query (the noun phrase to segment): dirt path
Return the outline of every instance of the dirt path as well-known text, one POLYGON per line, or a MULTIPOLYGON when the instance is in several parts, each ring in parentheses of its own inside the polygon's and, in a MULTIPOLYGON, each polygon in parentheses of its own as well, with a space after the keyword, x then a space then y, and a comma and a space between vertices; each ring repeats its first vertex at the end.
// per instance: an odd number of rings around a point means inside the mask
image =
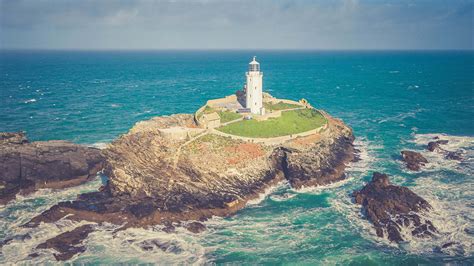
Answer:
POLYGON ((198 138, 206 134, 210 133, 209 130, 206 130, 193 137, 189 140, 179 146, 176 152, 173 157, 173 167, 176 169, 181 152, 182 148, 186 146, 190 143, 197 139, 198 138))

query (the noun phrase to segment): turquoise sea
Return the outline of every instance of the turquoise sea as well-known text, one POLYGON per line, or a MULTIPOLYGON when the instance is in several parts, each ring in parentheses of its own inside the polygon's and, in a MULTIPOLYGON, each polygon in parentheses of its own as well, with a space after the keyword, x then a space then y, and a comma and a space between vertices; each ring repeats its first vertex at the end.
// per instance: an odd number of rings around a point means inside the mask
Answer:
MULTIPOLYGON (((469 51, 300 51, 1 51, 0 59, 0 131, 25 130, 32 140, 60 139, 101 147, 129 129, 135 122, 156 116, 177 113, 191 113, 210 99, 232 94, 243 86, 248 63, 255 54, 264 74, 264 90, 279 98, 299 99, 304 97, 314 105, 343 120, 354 129, 361 160, 349 167, 347 180, 326 187, 295 190, 282 183, 231 218, 214 218, 206 223, 208 231, 197 235, 180 229, 174 234, 163 233, 159 227, 147 229, 131 229, 114 233, 114 225, 103 225, 86 239, 87 251, 70 261, 80 263, 97 263, 226 264, 391 265, 442 264, 446 263, 472 265, 474 261, 474 53, 469 51), (431 203, 435 210, 427 216, 441 232, 432 239, 414 239, 397 245, 375 236, 375 229, 361 216, 360 207, 352 203, 349 193, 362 187, 370 178, 373 170, 390 174, 394 183, 408 186, 431 203), (464 151, 464 161, 445 161, 442 156, 424 151, 426 143, 435 136, 449 140, 447 149, 464 151), (431 162, 422 172, 408 171, 401 162, 399 154, 404 148, 419 151, 431 162), (158 241, 164 247, 146 251, 140 247, 151 241, 158 241), (447 248, 440 247, 449 242, 455 243, 447 248)), ((60 201, 73 199, 78 193, 97 189, 101 181, 97 180, 81 186, 60 191, 42 190, 27 196, 22 196, 0 209, 0 238, 28 232, 32 239, 18 239, 3 247, 0 257, 0 264, 53 261, 52 250, 40 251, 38 258, 28 258, 35 246, 47 239, 79 225, 66 220, 53 224, 44 224, 35 229, 23 229, 20 225, 60 201)))

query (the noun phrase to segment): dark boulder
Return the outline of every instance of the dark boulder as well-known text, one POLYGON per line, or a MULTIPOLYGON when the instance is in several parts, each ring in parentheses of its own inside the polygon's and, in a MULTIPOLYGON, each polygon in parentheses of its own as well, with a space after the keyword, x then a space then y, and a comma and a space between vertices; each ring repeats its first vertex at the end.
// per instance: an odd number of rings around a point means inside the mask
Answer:
POLYGON ((70 231, 68 231, 46 241, 46 242, 40 244, 35 248, 40 249, 53 249, 59 253, 54 253, 54 257, 59 261, 63 261, 68 260, 76 254, 84 252, 87 249, 81 245, 84 239, 94 230, 92 225, 88 224, 76 228, 70 231))
POLYGON ((5 203, 14 198, 17 193, 21 191, 26 192, 33 191, 39 188, 62 188, 81 184, 97 174, 101 170, 105 160, 99 149, 92 148, 79 145, 64 141, 41 141, 29 143, 24 134, 25 133, 0 133, 0 203, 5 203))
POLYGON ((435 151, 439 151, 443 149, 439 146, 443 145, 448 144, 449 141, 447 140, 436 140, 438 141, 433 141, 428 143, 427 148, 428 150, 432 152, 435 151))
POLYGON ((206 230, 206 226, 203 224, 199 222, 189 222, 191 223, 187 223, 185 226, 186 229, 193 233, 198 233, 202 232, 206 230))
POLYGON ((425 158, 419 153, 412 151, 402 151, 401 153, 402 157, 405 162, 408 169, 415 171, 419 171, 421 167, 428 163, 427 159, 425 158))
POLYGON ((449 160, 454 160, 461 161, 463 159, 462 154, 462 152, 458 151, 453 151, 455 152, 449 151, 448 150, 445 154, 445 158, 449 160))
POLYGON ((138 244, 139 247, 144 251, 150 251, 158 249, 163 250, 161 251, 177 254, 183 253, 183 249, 176 243, 172 241, 169 242, 160 240, 161 239, 152 239, 150 240, 146 240, 139 243, 138 244))
POLYGON ((391 184, 387 175, 375 172, 370 182, 363 188, 359 191, 355 191, 353 195, 355 202, 362 205, 363 211, 368 220, 374 224, 377 236, 382 237, 387 237, 390 241, 397 242, 405 241, 401 233, 401 227, 405 227, 412 226, 411 234, 416 237, 421 237, 432 236, 437 230, 430 221, 422 219, 418 213, 422 211, 428 211, 433 208, 427 201, 417 195, 408 188, 394 185, 391 184))
POLYGON ((430 142, 429 142, 427 146, 427 149, 432 152, 436 152, 443 153, 445 158, 444 159, 461 161, 463 159, 463 155, 462 151, 449 151, 442 148, 441 145, 444 145, 449 143, 449 141, 447 140, 438 140, 430 142))

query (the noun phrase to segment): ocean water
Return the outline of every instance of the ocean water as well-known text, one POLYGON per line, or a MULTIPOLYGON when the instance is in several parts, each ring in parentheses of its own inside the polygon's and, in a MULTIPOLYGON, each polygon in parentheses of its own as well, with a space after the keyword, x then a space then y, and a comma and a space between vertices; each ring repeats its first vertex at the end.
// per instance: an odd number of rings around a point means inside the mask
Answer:
MULTIPOLYGON (((86 239, 87 252, 72 258, 71 263, 124 263, 201 264, 211 263, 260 264, 362 265, 474 264, 474 52, 462 51, 436 52, 385 52, 252 51, 178 51, 109 52, 51 51, 2 51, 0 57, 0 131, 25 130, 31 140, 61 139, 101 147, 129 129, 134 123, 154 116, 193 112, 208 99, 231 94, 242 87, 245 81, 244 74, 252 55, 256 55, 264 75, 264 90, 277 97, 295 99, 306 98, 314 105, 343 120, 355 130, 356 142, 362 160, 349 166, 347 180, 324 187, 293 190, 285 182, 278 185, 232 217, 212 219, 206 223, 208 230, 196 235, 181 229, 172 234, 162 233, 159 226, 148 229, 131 229, 114 233, 115 225, 102 225, 86 239), (359 189, 369 180, 373 171, 380 171, 391 175, 393 183, 408 186, 431 203, 435 210, 427 215, 441 232, 432 239, 412 239, 402 244, 394 244, 376 236, 372 225, 362 217, 359 206, 353 204, 350 195, 354 190, 359 189), (441 156, 424 151, 426 143, 436 135, 448 140, 447 150, 463 150, 464 161, 446 161, 441 156), (419 151, 431 161, 423 171, 415 172, 406 169, 400 159, 400 152, 403 148, 419 151), (142 246, 153 241, 164 244, 151 250, 144 250, 142 246), (446 249, 440 246, 449 242, 455 243, 446 249)), ((58 202, 73 199, 79 193, 97 189, 102 181, 98 178, 88 184, 64 190, 41 190, 31 195, 22 196, 0 209, 0 238, 28 232, 32 238, 15 240, 2 248, 0 263, 46 262, 53 259, 52 250, 41 250, 37 258, 28 258, 36 245, 53 236, 80 225, 66 220, 32 229, 23 229, 20 225, 58 202)))

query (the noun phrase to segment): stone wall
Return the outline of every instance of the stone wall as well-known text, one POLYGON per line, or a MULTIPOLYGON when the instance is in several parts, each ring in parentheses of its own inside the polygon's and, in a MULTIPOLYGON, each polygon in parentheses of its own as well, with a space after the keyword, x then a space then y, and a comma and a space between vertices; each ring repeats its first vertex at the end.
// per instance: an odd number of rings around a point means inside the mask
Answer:
POLYGON ((271 138, 254 138, 238 136, 230 134, 225 133, 214 129, 211 132, 214 134, 222 136, 231 138, 231 139, 247 141, 247 142, 260 143, 268 145, 277 145, 286 142, 286 141, 300 137, 305 137, 311 135, 320 133, 327 129, 328 125, 327 122, 326 124, 322 126, 312 130, 295 134, 271 138))

